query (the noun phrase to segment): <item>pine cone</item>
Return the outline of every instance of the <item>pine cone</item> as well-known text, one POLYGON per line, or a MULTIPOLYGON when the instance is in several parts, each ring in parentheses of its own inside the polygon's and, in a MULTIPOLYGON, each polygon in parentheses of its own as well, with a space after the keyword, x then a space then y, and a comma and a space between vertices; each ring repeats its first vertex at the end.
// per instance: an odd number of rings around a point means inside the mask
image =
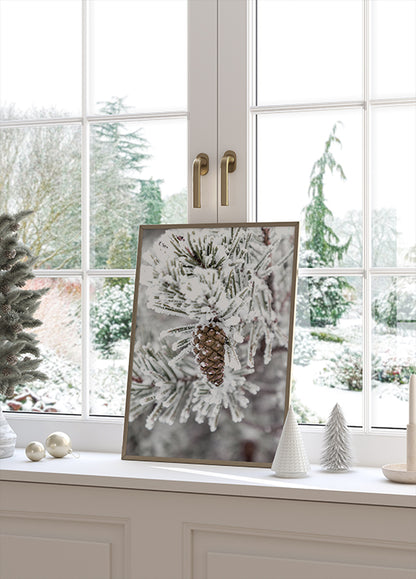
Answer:
POLYGON ((223 329, 213 322, 210 322, 207 326, 198 325, 194 333, 193 342, 194 345, 193 352, 203 374, 207 377, 208 381, 216 386, 220 386, 223 382, 224 376, 224 362, 226 335, 223 329))

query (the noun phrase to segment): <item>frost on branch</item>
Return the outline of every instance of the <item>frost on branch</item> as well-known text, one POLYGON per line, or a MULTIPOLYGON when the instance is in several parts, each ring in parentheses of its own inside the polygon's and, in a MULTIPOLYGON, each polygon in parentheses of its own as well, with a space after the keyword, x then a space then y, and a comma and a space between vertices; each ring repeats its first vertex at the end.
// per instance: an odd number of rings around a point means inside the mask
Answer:
MULTIPOLYGON (((180 366, 171 364, 173 351, 164 343, 161 349, 157 350, 149 345, 140 347, 136 352, 134 363, 131 390, 130 420, 143 412, 147 412, 146 428, 151 431, 157 421, 172 426, 176 420, 180 423, 186 423, 193 411, 196 423, 203 423, 206 419, 211 431, 216 431, 221 408, 229 409, 233 422, 240 422, 243 417, 243 409, 247 407, 250 402, 245 393, 256 394, 259 388, 247 381, 242 371, 229 375, 226 369, 223 386, 219 389, 202 377, 198 376, 191 355, 184 358, 180 366)), ((245 374, 251 373, 249 368, 245 374)))
POLYGON ((288 349, 286 312, 288 296, 286 268, 292 264, 293 244, 274 228, 169 229, 156 240, 149 251, 142 256, 140 274, 141 311, 153 311, 171 321, 160 329, 148 330, 146 338, 140 331, 140 319, 138 322, 131 393, 130 420, 134 420, 139 414, 146 414, 146 429, 152 429, 157 421, 170 425, 186 422, 192 415, 197 424, 207 421, 211 432, 216 430, 222 409, 227 410, 233 422, 241 422, 252 397, 260 388, 247 381, 247 376, 253 372, 260 353, 264 367, 270 363, 274 349, 288 349))

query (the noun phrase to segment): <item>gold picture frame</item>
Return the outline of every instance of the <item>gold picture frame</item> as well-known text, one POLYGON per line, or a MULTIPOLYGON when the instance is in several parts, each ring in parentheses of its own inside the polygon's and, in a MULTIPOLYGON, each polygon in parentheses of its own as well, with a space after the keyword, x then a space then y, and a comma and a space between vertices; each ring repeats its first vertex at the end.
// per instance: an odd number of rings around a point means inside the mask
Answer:
POLYGON ((140 226, 122 453, 122 459, 174 462, 259 466, 270 466, 289 405, 298 260, 299 222, 273 222, 269 223, 186 224, 176 225, 144 225, 140 226))

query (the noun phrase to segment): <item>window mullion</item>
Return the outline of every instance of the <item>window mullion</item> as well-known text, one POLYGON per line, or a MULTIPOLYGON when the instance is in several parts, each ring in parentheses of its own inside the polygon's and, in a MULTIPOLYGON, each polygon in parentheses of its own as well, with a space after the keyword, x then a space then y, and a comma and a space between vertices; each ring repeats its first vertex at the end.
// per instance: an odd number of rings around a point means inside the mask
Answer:
POLYGON ((363 387, 363 428, 366 433, 371 430, 371 357, 371 277, 369 273, 371 265, 371 211, 370 188, 370 114, 369 106, 370 68, 370 0, 363 0, 363 45, 364 49, 363 80, 364 105, 363 114, 363 266, 364 270, 363 283, 363 387))
POLYGON ((89 127, 87 118, 88 96, 88 27, 89 23, 88 4, 87 0, 83 0, 82 7, 82 146, 81 185, 82 189, 81 200, 82 230, 81 234, 82 270, 81 310, 82 330, 81 340, 82 358, 81 368, 82 378, 82 416, 85 420, 89 415, 89 308, 89 279, 88 275, 89 265, 90 243, 89 235, 90 227, 89 223, 90 219, 89 211, 90 199, 89 176, 89 127))

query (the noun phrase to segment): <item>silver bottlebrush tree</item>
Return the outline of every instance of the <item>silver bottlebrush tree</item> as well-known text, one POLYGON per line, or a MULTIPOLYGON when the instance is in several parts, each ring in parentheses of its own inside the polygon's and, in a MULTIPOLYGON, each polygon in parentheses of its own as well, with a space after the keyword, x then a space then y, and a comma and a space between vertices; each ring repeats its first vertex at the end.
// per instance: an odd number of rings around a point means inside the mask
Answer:
POLYGON ((345 417, 339 404, 337 403, 332 410, 325 428, 324 442, 324 446, 321 458, 321 464, 324 469, 330 472, 343 472, 349 470, 352 462, 351 439, 351 435, 347 425, 345 417))

